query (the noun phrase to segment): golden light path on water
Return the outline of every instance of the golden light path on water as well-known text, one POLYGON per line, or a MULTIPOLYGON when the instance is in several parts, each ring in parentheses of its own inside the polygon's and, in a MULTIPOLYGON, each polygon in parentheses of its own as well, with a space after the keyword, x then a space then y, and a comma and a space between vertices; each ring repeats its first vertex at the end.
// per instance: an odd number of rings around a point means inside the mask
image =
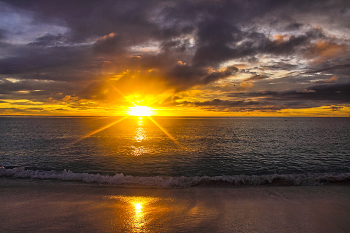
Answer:
POLYGON ((144 118, 140 117, 138 119, 138 126, 136 130, 136 134, 135 139, 137 142, 141 142, 146 139, 146 136, 145 131, 143 125, 143 119, 144 118))
MULTIPOLYGON (((143 117, 139 116, 141 117, 138 117, 138 123, 137 121, 138 126, 135 131, 135 135, 134 140, 140 143, 145 140, 147 139, 147 137, 146 132, 144 128, 144 124, 143 117)), ((148 150, 143 146, 133 146, 134 149, 133 152, 134 155, 137 156, 143 155, 143 154, 148 152, 148 150)))

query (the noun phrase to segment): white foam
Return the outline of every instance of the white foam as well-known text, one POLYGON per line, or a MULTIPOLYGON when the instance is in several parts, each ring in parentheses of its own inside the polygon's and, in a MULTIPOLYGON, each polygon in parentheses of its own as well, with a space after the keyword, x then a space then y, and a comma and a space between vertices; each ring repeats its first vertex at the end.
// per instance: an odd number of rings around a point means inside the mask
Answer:
POLYGON ((0 167, 0 177, 24 178, 39 179, 47 179, 69 181, 80 181, 90 183, 108 184, 112 185, 141 186, 170 187, 187 187, 199 185, 213 185, 217 184, 238 185, 263 185, 268 184, 291 185, 321 185, 326 183, 345 182, 350 182, 350 173, 327 173, 305 174, 296 174, 282 175, 278 174, 264 175, 259 176, 255 175, 250 176, 246 175, 222 176, 208 177, 210 176, 194 177, 162 177, 158 176, 148 177, 142 177, 120 174, 116 174, 113 176, 96 174, 82 173, 73 173, 75 172, 65 170, 61 172, 55 171, 49 171, 27 170, 25 168, 19 167, 9 169, 4 167, 0 167))

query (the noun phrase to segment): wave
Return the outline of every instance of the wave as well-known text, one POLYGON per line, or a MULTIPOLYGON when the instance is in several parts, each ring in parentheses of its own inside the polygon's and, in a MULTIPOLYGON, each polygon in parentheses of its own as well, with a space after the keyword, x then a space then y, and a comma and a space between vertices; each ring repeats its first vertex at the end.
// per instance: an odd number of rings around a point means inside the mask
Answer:
POLYGON ((208 176, 184 177, 163 177, 159 176, 147 177, 141 177, 121 174, 115 174, 114 176, 85 173, 75 173, 71 171, 48 171, 32 170, 21 167, 10 168, 0 167, 0 177, 24 178, 37 179, 59 180, 66 181, 78 181, 92 183, 128 186, 142 186, 165 187, 186 187, 206 185, 228 185, 232 186, 247 185, 292 185, 296 186, 305 185, 320 185, 332 183, 350 183, 350 173, 324 173, 302 174, 291 174, 285 175, 281 174, 259 175, 250 175, 216 176, 212 177, 208 176))

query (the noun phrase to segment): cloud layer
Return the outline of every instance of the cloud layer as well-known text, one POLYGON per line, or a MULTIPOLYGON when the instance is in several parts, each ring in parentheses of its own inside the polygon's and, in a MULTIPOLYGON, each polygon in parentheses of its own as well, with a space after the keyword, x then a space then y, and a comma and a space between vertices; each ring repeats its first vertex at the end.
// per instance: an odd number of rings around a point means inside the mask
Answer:
POLYGON ((59 1, 55 0, 19 1, 5 1, 0 1, 0 108, 0 114, 21 113, 27 109, 18 105, 19 101, 44 105, 42 109, 33 109, 44 114, 56 114, 59 109, 92 110, 99 106, 128 106, 132 100, 161 107, 169 106, 183 108, 191 106, 200 109, 222 112, 239 112, 264 111, 277 112, 283 109, 305 109, 322 107, 348 115, 350 72, 350 1, 301 1, 217 1, 211 0, 189 1, 117 1, 113 0, 95 1, 59 1))

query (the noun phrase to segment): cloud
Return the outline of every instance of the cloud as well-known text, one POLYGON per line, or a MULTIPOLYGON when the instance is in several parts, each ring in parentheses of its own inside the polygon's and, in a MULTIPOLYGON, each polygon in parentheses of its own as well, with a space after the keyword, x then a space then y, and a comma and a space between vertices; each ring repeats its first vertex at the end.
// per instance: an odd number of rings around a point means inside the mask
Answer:
POLYGON ((298 36, 292 35, 275 35, 274 39, 269 38, 266 34, 255 31, 243 31, 227 23, 219 22, 204 22, 205 26, 203 28, 199 28, 199 46, 193 58, 194 63, 202 66, 207 65, 215 66, 229 60, 243 58, 249 56, 254 56, 258 54, 285 55, 291 55, 299 53, 302 48, 309 45, 313 39, 324 37, 323 33, 317 29, 312 29, 298 36), (217 27, 216 25, 221 25, 221 27, 217 27))
POLYGON ((312 58, 316 57, 325 58, 334 58, 343 56, 347 55, 347 46, 342 44, 335 43, 335 42, 319 40, 314 44, 310 47, 306 53, 308 57, 312 58))
POLYGON ((93 47, 94 51, 97 53, 108 54, 121 53, 124 49, 121 36, 114 33, 110 33, 110 34, 104 36, 96 41, 93 47))
MULTIPOLYGON (((68 67, 77 70, 80 66, 85 65, 94 58, 90 56, 89 52, 83 47, 51 47, 31 46, 17 46, 11 50, 21 50, 17 56, 10 56, 0 59, 0 74, 22 74, 37 71, 42 71, 37 73, 43 73, 47 72, 47 69, 53 68, 53 69, 57 68, 68 67)), ((64 73, 66 69, 61 69, 63 70, 57 71, 64 73)))
POLYGON ((249 98, 264 98, 269 100, 273 106, 288 106, 299 99, 306 103, 293 106, 307 106, 312 101, 335 101, 347 103, 345 91, 331 85, 343 84, 348 81, 349 69, 349 58, 348 49, 350 45, 348 33, 350 18, 345 9, 350 6, 347 2, 335 0, 311 1, 262 1, 254 0, 247 3, 240 1, 167 1, 154 0, 116 1, 112 0, 94 1, 55 1, 51 0, 25 1, 4 1, 0 10, 0 27, 0 45, 2 52, 0 56, 0 86, 1 98, 23 98, 23 94, 17 91, 27 91, 26 98, 36 100, 51 98, 60 102, 64 96, 76 96, 75 102, 85 98, 107 103, 123 102, 123 97, 117 93, 116 88, 127 95, 139 95, 141 99, 148 95, 159 95, 166 92, 173 93, 202 88, 208 98, 215 99, 225 99, 227 92, 245 102, 253 101, 249 98), (316 86, 307 87, 310 83, 323 84, 327 87, 316 86), (9 78, 21 80, 17 83, 8 82, 9 78), (221 90, 213 88, 217 84, 222 86, 221 90), (16 18, 16 22, 10 21, 11 17, 16 18), (331 88, 341 92, 333 93, 331 88), (324 93, 329 90, 328 97, 324 93))
POLYGON ((215 99, 211 101, 196 102, 192 103, 197 106, 217 106, 234 107, 243 107, 255 105, 260 105, 261 103, 257 101, 241 101, 225 100, 215 99))
POLYGON ((329 109, 333 111, 339 111, 345 107, 341 106, 330 106, 329 109))
POLYGON ((6 30, 2 29, 0 29, 0 41, 4 39, 5 37, 6 30))
POLYGON ((268 76, 264 75, 254 75, 246 79, 243 80, 245 81, 249 81, 247 82, 252 81, 256 81, 265 79, 269 78, 268 76))
POLYGON ((251 112, 255 111, 266 112, 274 112, 279 111, 285 109, 293 109, 308 108, 313 106, 308 106, 303 104, 299 102, 279 103, 278 102, 262 100, 263 101, 241 100, 228 100, 214 99, 212 100, 199 102, 201 101, 188 102, 190 101, 176 102, 171 104, 174 105, 189 106, 193 107, 194 106, 211 111, 234 112, 251 112))
POLYGON ((307 71, 305 72, 306 74, 311 73, 317 73, 327 71, 333 71, 333 72, 337 70, 345 70, 350 69, 350 63, 346 63, 348 64, 343 64, 339 65, 329 66, 324 68, 313 70, 307 71))
POLYGON ((64 36, 60 34, 55 35, 48 33, 42 36, 39 36, 36 40, 28 44, 28 45, 37 46, 59 46, 63 45, 64 40, 64 36))
POLYGON ((319 81, 316 81, 317 84, 333 83, 336 83, 337 82, 339 78, 335 75, 334 76, 328 79, 319 81))
POLYGON ((324 101, 332 103, 350 103, 350 83, 346 83, 344 84, 329 84, 312 86, 300 91, 296 90, 280 91, 268 91, 258 92, 236 93, 231 93, 226 96, 231 97, 238 97, 242 98, 243 97, 248 98, 255 97, 262 97, 268 100, 289 101, 293 101, 297 100, 302 101, 308 100, 317 101, 324 101))
POLYGON ((254 85, 253 83, 249 82, 242 82, 237 89, 239 91, 245 91, 253 87, 254 85))
POLYGON ((166 80, 168 81, 169 85, 175 87, 177 91, 185 90, 196 85, 203 85, 222 79, 227 78, 231 76, 236 74, 239 70, 235 66, 231 66, 222 71, 216 71, 212 72, 209 70, 201 67, 178 64, 166 74, 166 80))
POLYGON ((303 25, 304 24, 298 23, 291 23, 285 27, 285 30, 290 31, 292 31, 300 29, 303 25))

